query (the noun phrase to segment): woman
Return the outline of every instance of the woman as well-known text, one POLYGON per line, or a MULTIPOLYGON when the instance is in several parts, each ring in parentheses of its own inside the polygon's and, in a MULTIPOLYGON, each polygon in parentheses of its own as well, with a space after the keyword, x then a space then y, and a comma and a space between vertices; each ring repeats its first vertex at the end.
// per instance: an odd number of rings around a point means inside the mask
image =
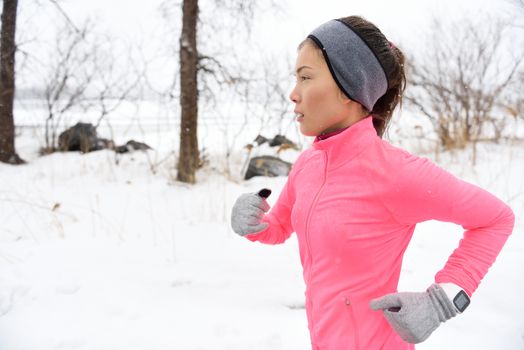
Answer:
POLYGON ((269 193, 245 194, 238 198, 232 210, 232 226, 235 232, 251 240, 271 244, 283 243, 293 231, 297 234, 306 287, 306 310, 313 349, 343 350, 348 349, 414 349, 414 344, 424 341, 441 323, 465 310, 473 293, 497 256, 513 228, 514 217, 510 208, 488 192, 458 179, 429 161, 392 146, 381 138, 395 108, 401 99, 405 84, 403 54, 371 23, 359 17, 348 17, 325 23, 313 31, 299 47, 296 65, 297 83, 290 95, 302 134, 316 137, 312 147, 303 152, 293 166, 285 186, 271 211, 265 199, 269 193), (443 268, 435 277, 435 282, 424 292, 396 293, 403 256, 417 223, 431 219, 453 222, 465 228, 464 237, 443 268))

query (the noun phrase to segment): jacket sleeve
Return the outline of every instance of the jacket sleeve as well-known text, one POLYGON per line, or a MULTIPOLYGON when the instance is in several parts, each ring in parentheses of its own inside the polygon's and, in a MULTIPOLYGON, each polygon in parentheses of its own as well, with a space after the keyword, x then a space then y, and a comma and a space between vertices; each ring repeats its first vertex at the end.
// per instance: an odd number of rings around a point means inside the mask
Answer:
POLYGON ((436 283, 451 282, 461 286, 470 296, 474 292, 496 258, 513 229, 514 223, 514 214, 508 206, 492 194, 476 186, 461 180, 450 174, 426 159, 410 155, 405 158, 404 166, 399 170, 393 197, 394 201, 390 203, 392 215, 400 224, 411 225, 431 219, 459 224, 465 229, 463 237, 460 242, 458 248, 452 253, 443 269, 436 274, 435 279, 436 283))
POLYGON ((265 222, 269 224, 265 230, 255 234, 247 235, 246 238, 252 241, 258 241, 267 244, 280 244, 287 240, 293 231, 294 231, 291 222, 291 213, 295 199, 293 184, 293 180, 295 167, 294 165, 283 188, 278 199, 268 214, 263 217, 262 222, 265 222))

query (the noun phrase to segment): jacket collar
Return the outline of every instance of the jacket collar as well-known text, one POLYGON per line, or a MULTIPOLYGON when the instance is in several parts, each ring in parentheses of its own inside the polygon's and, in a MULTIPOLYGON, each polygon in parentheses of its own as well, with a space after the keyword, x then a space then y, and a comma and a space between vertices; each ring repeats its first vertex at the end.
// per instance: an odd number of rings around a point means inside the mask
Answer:
POLYGON ((316 138, 313 144, 313 148, 317 150, 321 150, 327 153, 327 160, 330 168, 338 166, 352 159, 365 149, 378 137, 375 129, 373 126, 372 117, 368 116, 354 124, 348 128, 328 138, 316 138))

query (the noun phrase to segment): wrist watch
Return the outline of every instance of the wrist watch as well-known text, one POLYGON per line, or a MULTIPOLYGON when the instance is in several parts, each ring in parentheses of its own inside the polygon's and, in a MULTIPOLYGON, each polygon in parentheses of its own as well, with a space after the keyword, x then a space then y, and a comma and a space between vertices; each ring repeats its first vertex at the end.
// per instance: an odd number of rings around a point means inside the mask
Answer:
POLYGON ((452 302, 456 309, 458 313, 464 312, 470 303, 470 299, 468 295, 462 288, 457 285, 453 283, 440 283, 441 288, 445 291, 447 296, 452 302))
POLYGON ((452 300, 454 305, 459 313, 460 313, 464 312, 467 307, 468 307, 470 303, 470 299, 469 297, 464 290, 460 290, 455 296, 452 300))

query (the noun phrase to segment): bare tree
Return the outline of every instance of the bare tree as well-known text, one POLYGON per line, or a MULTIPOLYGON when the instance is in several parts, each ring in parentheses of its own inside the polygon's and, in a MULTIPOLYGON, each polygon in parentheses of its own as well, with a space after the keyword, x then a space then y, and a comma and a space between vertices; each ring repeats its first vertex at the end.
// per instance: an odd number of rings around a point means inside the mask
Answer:
POLYGON ((13 112, 13 108, 15 92, 15 61, 16 45, 15 40, 16 28, 17 10, 18 0, 3 0, 3 11, 1 17, 2 24, 1 28, 0 47, 0 161, 13 164, 20 164, 25 162, 18 156, 15 150, 15 130, 13 112))
POLYGON ((47 116, 45 124, 45 146, 42 153, 49 153, 57 150, 57 132, 62 123, 64 118, 73 108, 78 107, 86 100, 86 94, 96 73, 96 58, 97 50, 96 46, 88 46, 86 37, 90 31, 90 25, 87 23, 79 30, 67 24, 57 35, 52 61, 48 67, 48 75, 44 79, 44 89, 43 93, 47 111, 47 116))
MULTIPOLYGON (((255 10, 261 7, 260 2, 236 0, 210 0, 206 1, 190 0, 183 0, 182 5, 182 29, 179 44, 180 82, 180 98, 181 116, 179 157, 177 167, 177 180, 189 183, 195 183, 195 172, 202 163, 197 139, 198 111, 198 104, 199 100, 209 101, 214 99, 215 90, 220 89, 235 87, 246 83, 247 79, 243 74, 231 69, 219 58, 218 50, 229 52, 234 42, 216 44, 217 32, 228 31, 232 37, 239 31, 239 25, 244 30, 249 33, 255 10), (202 19, 199 10, 199 5, 202 1, 206 3, 206 14, 211 17, 202 19), (205 43, 203 51, 199 48, 198 43, 205 43)), ((162 6, 165 18, 173 17, 173 2, 166 1, 162 6)), ((175 96, 170 90, 170 96, 175 96)))
POLYGON ((118 109, 124 101, 128 101, 141 79, 143 73, 133 63, 130 52, 128 56, 129 64, 117 64, 115 57, 115 42, 111 37, 98 35, 95 31, 93 22, 89 21, 79 28, 68 23, 57 33, 55 45, 52 49, 51 62, 47 67, 47 74, 43 79, 44 84, 43 95, 47 111, 45 127, 45 146, 41 153, 49 153, 58 150, 57 139, 58 130, 66 125, 71 116, 75 111, 90 112, 97 117, 95 128, 98 128, 102 121, 111 113, 118 109))
POLYGON ((511 25, 506 21, 483 21, 481 25, 470 20, 464 19, 446 29, 435 19, 431 30, 432 36, 428 38, 424 56, 413 60, 409 68, 409 78, 411 86, 407 92, 406 99, 433 123, 441 144, 445 149, 461 148, 470 142, 475 142, 489 134, 487 128, 498 137, 509 114, 501 112, 508 109, 505 102, 517 75, 522 67, 524 52, 518 50, 508 53, 504 46, 504 35, 511 25))
POLYGON ((227 68, 223 66, 218 67, 219 61, 213 67, 207 62, 205 77, 201 79, 200 95, 205 102, 202 107, 204 113, 213 116, 212 125, 203 125, 204 134, 220 132, 223 140, 223 154, 215 160, 221 164, 214 164, 227 177, 233 180, 243 176, 243 170, 234 168, 238 165, 235 151, 240 149, 251 150, 252 144, 245 144, 253 141, 256 136, 272 130, 278 134, 286 134, 291 126, 295 126, 293 119, 289 117, 289 122, 284 126, 284 121, 289 114, 291 105, 288 98, 291 80, 291 68, 285 65, 282 55, 272 54, 263 54, 247 65, 245 56, 237 55, 231 50, 227 68), (250 135, 250 139, 246 138, 246 134, 250 135), (234 76, 230 72, 236 72, 234 76))
POLYGON ((97 121, 95 127, 98 128, 103 120, 113 112, 117 110, 125 102, 129 102, 138 95, 137 90, 145 75, 146 65, 140 66, 133 58, 131 47, 127 47, 127 59, 126 64, 122 64, 122 59, 118 63, 115 58, 114 43, 111 38, 106 38, 105 47, 102 51, 107 54, 103 56, 99 55, 95 62, 95 74, 93 88, 91 92, 92 98, 89 99, 88 109, 95 111, 97 115, 97 121))
POLYGON ((180 153, 177 168, 177 180, 182 182, 191 183, 196 183, 196 178, 195 173, 198 167, 199 159, 199 154, 197 134, 198 102, 197 70, 198 60, 197 40, 198 0, 183 0, 182 19, 183 24, 180 39, 180 100, 181 114, 180 137, 180 153))
POLYGON ((502 104, 503 109, 516 120, 524 120, 524 96, 521 91, 524 91, 524 71, 521 71, 516 78, 513 83, 511 87, 511 93, 507 95, 505 99, 502 104))

